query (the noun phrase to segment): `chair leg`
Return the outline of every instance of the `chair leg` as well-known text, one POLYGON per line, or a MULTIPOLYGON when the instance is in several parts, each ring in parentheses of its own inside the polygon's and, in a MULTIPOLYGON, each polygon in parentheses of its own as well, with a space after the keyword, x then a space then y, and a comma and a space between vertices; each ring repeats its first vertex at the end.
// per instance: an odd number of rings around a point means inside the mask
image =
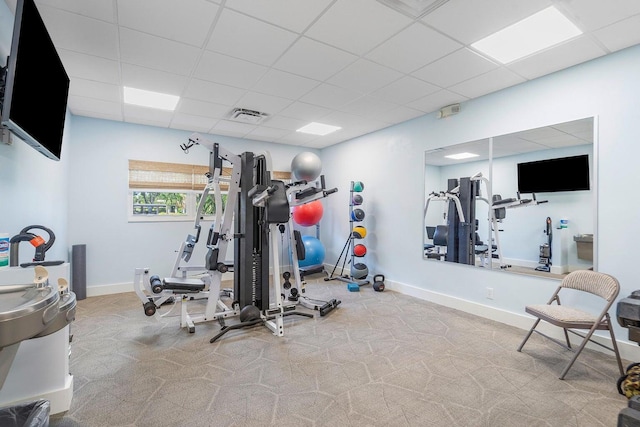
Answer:
POLYGON ((539 323, 541 319, 539 317, 534 323, 533 325, 527 334, 524 339, 521 343, 517 350, 520 353, 525 344, 532 334, 535 329, 539 323))
POLYGON ((576 360, 579 355, 586 345, 595 331, 597 326, 596 323, 589 331, 584 338, 579 348, 575 352, 573 357, 569 363, 565 368, 561 374, 559 379, 563 380, 565 376, 576 360))
POLYGON ((612 347, 614 351, 621 376, 624 375, 624 372, 620 354, 619 355, 619 351, 616 339, 614 334, 613 327, 610 322, 610 317, 608 313, 606 315, 607 322, 609 326, 610 335, 612 340, 612 347))
POLYGON ((563 328, 564 333, 567 345, 567 346, 570 350, 572 348, 571 345, 568 333, 566 328, 563 328))

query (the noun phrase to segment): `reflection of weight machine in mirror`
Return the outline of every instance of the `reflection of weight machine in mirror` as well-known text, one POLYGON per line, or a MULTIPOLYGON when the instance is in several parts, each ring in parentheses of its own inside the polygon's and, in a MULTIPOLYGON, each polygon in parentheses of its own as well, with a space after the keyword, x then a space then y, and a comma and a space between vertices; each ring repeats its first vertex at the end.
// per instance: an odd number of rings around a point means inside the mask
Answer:
MULTIPOLYGON (((500 194, 513 202, 505 202, 505 217, 499 225, 504 231, 499 233, 500 245, 488 240, 489 225, 481 220, 488 217, 488 205, 477 203, 477 218, 480 219, 478 233, 482 240, 488 247, 500 246, 504 262, 514 266, 505 270, 518 273, 540 275, 535 269, 539 265, 539 246, 548 240, 540 226, 547 216, 554 218, 571 218, 571 230, 553 231, 553 264, 548 274, 555 277, 579 269, 592 269, 597 262, 594 241, 596 226, 593 211, 596 184, 594 146, 597 139, 595 128, 596 120, 592 117, 561 123, 557 123, 507 134, 491 136, 453 145, 429 146, 424 157, 425 201, 431 190, 447 190, 447 178, 468 177, 480 171, 491 180, 491 194, 500 194), (533 171, 573 160, 581 161, 582 167, 564 167, 561 173, 533 171), (525 198, 532 199, 532 193, 540 199, 548 199, 548 208, 514 212, 512 208, 536 206, 536 201, 526 203, 525 198), (532 181, 523 180, 527 188, 520 186, 520 169, 529 165, 533 167, 532 181), (523 199, 516 198, 519 191, 523 199), (474 154, 462 157, 461 154, 474 154)), ((424 258, 436 257, 437 247, 431 247, 433 234, 426 227, 444 224, 442 213, 438 208, 431 207, 421 229, 424 236, 422 248, 424 258)), ((493 264, 497 268, 497 248, 493 248, 494 257, 493 264)))
POLYGON ((490 203, 488 198, 483 197, 480 184, 484 182, 487 193, 491 193, 490 182, 480 172, 471 177, 463 177, 459 179, 449 179, 447 183, 448 187, 447 191, 433 192, 427 197, 424 210, 424 217, 426 221, 429 206, 432 201, 443 201, 447 204, 444 218, 446 223, 434 226, 427 226, 427 232, 433 243, 424 246, 424 254, 427 259, 434 259, 443 260, 460 264, 474 265, 493 268, 493 259, 497 259, 500 268, 505 269, 512 266, 503 261, 499 235, 499 223, 506 218, 506 209, 520 207, 536 205, 547 201, 537 201, 534 194, 532 199, 521 199, 519 192, 516 198, 502 199, 500 195, 493 195, 490 203), (479 222, 476 218, 476 204, 478 200, 486 203, 489 207, 488 211, 489 231, 487 243, 482 241, 478 233, 479 222))

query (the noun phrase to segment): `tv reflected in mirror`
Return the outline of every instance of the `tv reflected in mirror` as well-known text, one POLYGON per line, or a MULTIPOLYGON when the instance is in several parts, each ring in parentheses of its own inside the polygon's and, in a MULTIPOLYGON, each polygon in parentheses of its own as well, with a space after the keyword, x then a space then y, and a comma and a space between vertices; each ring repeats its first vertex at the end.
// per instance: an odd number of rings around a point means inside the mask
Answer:
POLYGON ((517 168, 518 190, 521 193, 538 193, 589 190, 590 186, 589 163, 588 155, 581 155, 576 156, 548 159, 530 162, 518 163, 517 168))

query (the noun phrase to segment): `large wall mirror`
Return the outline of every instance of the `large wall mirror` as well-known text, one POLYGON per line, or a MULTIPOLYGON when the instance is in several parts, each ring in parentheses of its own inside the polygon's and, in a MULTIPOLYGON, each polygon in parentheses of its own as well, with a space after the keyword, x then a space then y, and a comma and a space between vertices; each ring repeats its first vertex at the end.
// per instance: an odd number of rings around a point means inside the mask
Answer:
POLYGON ((594 253, 593 246, 596 223, 595 213, 594 118, 586 118, 426 151, 424 160, 425 180, 425 201, 423 235, 423 258, 435 262, 448 262, 517 273, 559 278, 574 270, 594 268, 594 253))

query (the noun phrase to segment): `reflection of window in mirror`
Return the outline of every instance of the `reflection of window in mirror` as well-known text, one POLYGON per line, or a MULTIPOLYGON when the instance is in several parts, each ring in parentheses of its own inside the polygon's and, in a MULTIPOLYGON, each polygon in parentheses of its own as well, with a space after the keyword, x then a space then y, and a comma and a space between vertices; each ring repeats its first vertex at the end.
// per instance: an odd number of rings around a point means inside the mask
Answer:
POLYGON ((424 258, 442 260, 488 268, 560 278, 573 270, 593 268, 593 237, 595 233, 593 157, 593 117, 428 151, 425 154, 425 167, 424 258), (455 227, 450 227, 449 246, 438 250, 461 252, 459 257, 434 255, 435 247, 427 232, 426 226, 450 225, 455 217, 455 227), (464 211, 469 213, 463 228, 455 214, 456 198, 469 206, 464 211), (521 174, 529 170, 528 182, 518 180, 519 169, 521 174), (470 153, 478 156, 459 160, 455 154, 470 153), (476 179, 478 184, 469 189, 469 178, 476 179), (465 189, 474 193, 474 197, 462 196, 465 189), (579 174, 586 174, 587 190, 579 174), (459 184, 464 183, 463 189, 454 187, 451 180, 459 184))

